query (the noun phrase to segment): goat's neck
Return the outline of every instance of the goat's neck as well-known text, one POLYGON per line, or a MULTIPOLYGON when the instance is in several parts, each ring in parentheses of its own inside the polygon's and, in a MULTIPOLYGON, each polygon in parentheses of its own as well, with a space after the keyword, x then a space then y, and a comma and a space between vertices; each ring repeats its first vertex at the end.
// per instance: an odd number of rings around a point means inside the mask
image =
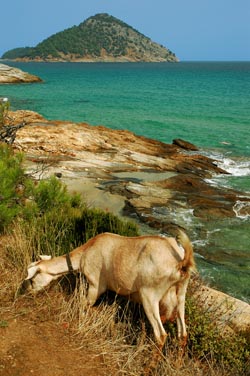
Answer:
MULTIPOLYGON (((46 266, 46 270, 51 274, 57 275, 66 274, 70 271, 69 270, 68 264, 66 259, 66 255, 61 255, 63 256, 56 257, 50 260, 46 261, 45 260, 46 266)), ((79 247, 78 248, 71 252, 69 254, 73 269, 73 271, 78 271, 80 266, 80 261, 82 254, 82 249, 83 248, 79 247)))

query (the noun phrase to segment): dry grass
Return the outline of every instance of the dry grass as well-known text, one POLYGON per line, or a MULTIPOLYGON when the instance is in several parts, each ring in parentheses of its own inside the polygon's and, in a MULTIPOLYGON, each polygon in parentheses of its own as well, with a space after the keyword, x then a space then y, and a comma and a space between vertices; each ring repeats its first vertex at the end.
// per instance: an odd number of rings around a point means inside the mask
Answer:
POLYGON ((90 357, 90 361, 94 363, 97 360, 102 363, 106 375, 125 375, 136 376, 149 374, 153 376, 206 376, 228 376, 228 371, 224 370, 222 366, 218 367, 215 361, 205 358, 201 361, 191 357, 187 350, 184 354, 177 340, 169 339, 163 351, 160 356, 153 340, 153 337, 145 315, 142 312, 139 318, 135 316, 133 303, 124 303, 124 299, 116 297, 111 304, 107 297, 95 307, 88 307, 85 296, 84 286, 79 278, 77 287, 69 298, 64 300, 61 307, 60 321, 69 325, 74 329, 74 335, 79 339, 79 349, 87 350, 90 357), (153 360, 157 354, 158 360, 156 364, 153 360))
POLYGON ((147 352, 150 346, 146 339, 145 329, 139 338, 136 338, 136 334, 129 322, 119 322, 117 318, 118 311, 121 315, 121 308, 118 301, 114 301, 113 304, 102 303, 94 307, 88 307, 85 297, 83 285, 79 279, 78 286, 68 301, 64 301, 61 310, 60 321, 67 322, 74 327, 75 333, 80 340, 80 349, 87 349, 94 363, 97 357, 107 370, 107 374, 127 374, 136 375, 140 374, 138 366, 142 363, 145 352, 147 352), (129 344, 134 341, 138 342, 134 345, 129 344))

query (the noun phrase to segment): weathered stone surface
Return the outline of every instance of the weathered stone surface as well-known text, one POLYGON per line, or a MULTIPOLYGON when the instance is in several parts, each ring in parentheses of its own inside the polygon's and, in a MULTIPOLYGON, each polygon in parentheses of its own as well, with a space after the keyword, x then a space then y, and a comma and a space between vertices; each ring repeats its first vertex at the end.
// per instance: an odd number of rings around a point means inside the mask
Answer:
POLYGON ((235 215, 233 208, 239 198, 239 193, 232 190, 224 189, 213 186, 204 179, 214 174, 226 173, 216 165, 216 161, 201 155, 187 152, 183 153, 178 146, 165 144, 161 142, 138 136, 128 131, 113 130, 100 126, 94 127, 84 123, 76 124, 68 122, 54 121, 48 121, 34 112, 18 111, 10 114, 16 122, 25 120, 28 125, 19 131, 17 135, 17 146, 26 152, 27 156, 34 160, 46 156, 56 165, 56 172, 51 166, 51 173, 61 173, 63 177, 71 176, 87 169, 92 178, 96 177, 102 183, 102 189, 124 196, 129 202, 128 208, 140 216, 144 209, 148 213, 158 207, 172 208, 177 210, 179 206, 192 209, 194 215, 202 218, 211 217, 231 217, 235 215), (159 177, 153 182, 142 181, 134 181, 114 178, 114 174, 122 171, 130 171, 159 172, 159 177), (161 180, 161 172, 170 171, 174 173, 166 179, 161 180), (100 178, 100 172, 107 174, 100 178))
POLYGON ((178 146, 184 149, 193 151, 197 151, 199 150, 198 147, 191 143, 181 139, 174 139, 173 142, 173 144, 178 146))
POLYGON ((7 65, 3 64, 0 64, 0 84, 13 83, 25 83, 40 82, 42 81, 39 77, 32 75, 17 68, 11 67, 7 65))
MULTIPOLYGON (((117 194, 126 198, 125 213, 135 214, 144 222, 151 226, 159 228, 157 216, 161 213, 177 212, 181 210, 192 210, 192 215, 203 219, 232 217, 236 216, 234 208, 237 202, 241 202, 241 193, 231 190, 212 186, 205 178, 226 172, 217 166, 215 161, 207 157, 192 152, 184 151, 176 145, 170 145, 157 141, 138 136, 128 131, 118 130, 113 130, 100 126, 93 127, 83 123, 77 124, 59 121, 48 121, 37 114, 32 112, 18 111, 10 115, 18 122, 25 120, 29 124, 17 133, 17 144, 34 162, 46 157, 51 166, 47 173, 60 173, 63 178, 75 176, 85 171, 85 175, 97 180, 104 190, 113 194, 117 194), (115 174, 124 171, 143 173, 158 173, 153 181, 147 181, 147 176, 144 180, 128 178, 116 178, 115 174), (161 174, 168 171, 173 174, 161 181, 161 174)), ((166 226, 166 221, 162 220, 162 226, 166 226)), ((249 197, 244 201, 250 201, 249 197)))
POLYGON ((247 303, 240 300, 234 298, 224 293, 211 288, 200 284, 197 289, 193 290, 193 296, 196 300, 201 306, 214 314, 215 319, 216 323, 220 328, 222 332, 229 330, 239 332, 249 332, 250 328, 250 305, 247 303))

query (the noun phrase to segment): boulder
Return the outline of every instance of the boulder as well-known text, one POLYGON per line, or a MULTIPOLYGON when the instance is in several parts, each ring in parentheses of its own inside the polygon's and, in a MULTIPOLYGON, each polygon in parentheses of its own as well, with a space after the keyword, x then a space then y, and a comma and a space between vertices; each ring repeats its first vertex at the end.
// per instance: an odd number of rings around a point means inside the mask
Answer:
POLYGON ((187 141, 180 139, 174 139, 173 142, 173 144, 179 146, 181 148, 186 149, 184 150, 198 151, 199 149, 193 144, 187 141))
POLYGON ((249 332, 250 328, 250 306, 249 304, 238 299, 232 297, 222 292, 205 285, 200 284, 197 285, 195 290, 192 291, 192 295, 196 302, 200 305, 205 309, 213 313, 213 317, 214 317, 217 324, 220 328, 222 332, 230 330, 237 332, 249 332))
POLYGON ((38 82, 42 82, 41 78, 38 77, 30 74, 21 70, 17 68, 11 67, 7 65, 3 64, 0 64, 0 84, 19 83, 27 83, 38 82))

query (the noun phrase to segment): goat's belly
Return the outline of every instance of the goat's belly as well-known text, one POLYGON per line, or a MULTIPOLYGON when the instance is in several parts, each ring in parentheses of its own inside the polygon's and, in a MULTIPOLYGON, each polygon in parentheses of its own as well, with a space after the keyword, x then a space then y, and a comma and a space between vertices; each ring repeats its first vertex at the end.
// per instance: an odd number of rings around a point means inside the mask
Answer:
POLYGON ((111 283, 113 282, 109 283, 108 284, 108 289, 113 291, 117 293, 118 295, 127 296, 132 295, 137 292, 132 288, 134 287, 130 286, 124 286, 124 284, 116 283, 111 283))
POLYGON ((130 293, 129 298, 130 300, 136 303, 141 303, 141 300, 139 292, 135 292, 131 294, 130 293))

